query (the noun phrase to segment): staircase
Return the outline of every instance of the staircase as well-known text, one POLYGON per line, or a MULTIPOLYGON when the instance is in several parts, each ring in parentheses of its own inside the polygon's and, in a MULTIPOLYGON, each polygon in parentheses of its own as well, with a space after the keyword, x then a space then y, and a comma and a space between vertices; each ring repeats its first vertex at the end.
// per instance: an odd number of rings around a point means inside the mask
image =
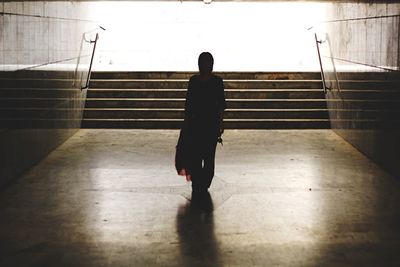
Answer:
MULTIPOLYGON (((224 72, 222 73, 214 73, 224 78, 225 92, 227 107, 224 117, 224 124, 226 129, 321 129, 330 128, 329 116, 319 72, 283 72, 273 73, 237 72, 224 72)), ((93 72, 91 76, 90 87, 88 91, 82 128, 131 128, 154 129, 179 129, 183 120, 185 98, 188 80, 194 73, 188 72, 93 72)))

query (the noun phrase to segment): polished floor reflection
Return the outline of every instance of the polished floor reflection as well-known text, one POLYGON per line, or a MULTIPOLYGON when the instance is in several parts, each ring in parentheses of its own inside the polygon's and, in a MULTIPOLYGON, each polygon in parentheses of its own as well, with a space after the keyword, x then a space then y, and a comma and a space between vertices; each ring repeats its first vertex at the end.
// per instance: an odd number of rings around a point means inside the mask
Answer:
POLYGON ((0 192, 0 266, 400 266, 400 181, 386 173, 331 131, 327 130, 276 131, 228 130, 224 136, 224 147, 218 146, 216 175, 205 207, 192 202, 190 185, 181 177, 176 175, 174 168, 174 151, 179 131, 171 130, 81 130, 22 177, 0 192))

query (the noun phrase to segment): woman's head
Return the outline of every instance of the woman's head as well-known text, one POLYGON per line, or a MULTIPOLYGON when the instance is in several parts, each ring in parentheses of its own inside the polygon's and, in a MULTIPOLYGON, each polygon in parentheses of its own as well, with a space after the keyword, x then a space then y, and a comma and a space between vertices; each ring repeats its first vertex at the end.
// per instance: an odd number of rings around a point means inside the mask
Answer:
POLYGON ((202 52, 199 56, 198 60, 198 64, 200 73, 205 74, 209 74, 211 73, 213 69, 213 65, 214 61, 212 54, 208 52, 202 52))

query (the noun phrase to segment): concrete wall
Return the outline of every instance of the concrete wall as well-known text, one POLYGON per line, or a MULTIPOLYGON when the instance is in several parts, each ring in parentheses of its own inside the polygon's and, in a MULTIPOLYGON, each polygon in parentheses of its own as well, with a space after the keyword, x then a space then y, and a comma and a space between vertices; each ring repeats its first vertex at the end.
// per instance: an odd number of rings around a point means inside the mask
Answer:
MULTIPOLYGON (((82 3, 71 1, 48 2, 44 1, 0 2, 0 144, 0 186, 4 185, 18 176, 75 133, 80 127, 84 102, 86 95, 86 90, 80 90, 86 78, 92 45, 86 42, 82 41, 83 33, 89 31, 98 25, 94 22, 85 20, 86 11, 82 3)), ((93 38, 93 31, 85 37, 93 38)))
POLYGON ((394 175, 400 176, 400 139, 399 122, 400 106, 399 43, 400 17, 400 4, 393 2, 389 3, 377 2, 375 3, 342 3, 330 4, 328 21, 317 26, 318 38, 324 41, 321 45, 322 59, 328 85, 331 89, 326 93, 332 128, 342 137, 394 175), (334 66, 337 71, 338 83, 335 75, 334 66))

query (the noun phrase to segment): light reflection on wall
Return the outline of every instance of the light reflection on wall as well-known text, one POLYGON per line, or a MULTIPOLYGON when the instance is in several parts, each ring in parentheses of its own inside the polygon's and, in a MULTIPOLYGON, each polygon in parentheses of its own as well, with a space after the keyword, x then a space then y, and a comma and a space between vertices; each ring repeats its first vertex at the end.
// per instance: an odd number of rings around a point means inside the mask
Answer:
POLYGON ((206 5, 201 2, 175 2, 100 2, 92 3, 91 12, 94 20, 101 20, 107 29, 98 47, 96 65, 98 69, 114 68, 119 69, 142 70, 196 70, 197 55, 203 51, 209 51, 213 53, 216 59, 215 70, 223 71, 234 70, 318 70, 318 63, 313 36, 306 28, 325 18, 325 4, 319 3, 262 3, 216 2, 206 5))
POLYGON ((96 22, 87 20, 87 13, 89 9, 75 1, 0 1, 0 131, 2 135, 0 143, 0 176, 0 186, 5 185, 15 179, 75 133, 80 127, 86 96, 86 90, 81 91, 81 86, 86 79, 88 70, 87 65, 89 61, 93 45, 81 42, 83 33, 97 26, 96 22))

